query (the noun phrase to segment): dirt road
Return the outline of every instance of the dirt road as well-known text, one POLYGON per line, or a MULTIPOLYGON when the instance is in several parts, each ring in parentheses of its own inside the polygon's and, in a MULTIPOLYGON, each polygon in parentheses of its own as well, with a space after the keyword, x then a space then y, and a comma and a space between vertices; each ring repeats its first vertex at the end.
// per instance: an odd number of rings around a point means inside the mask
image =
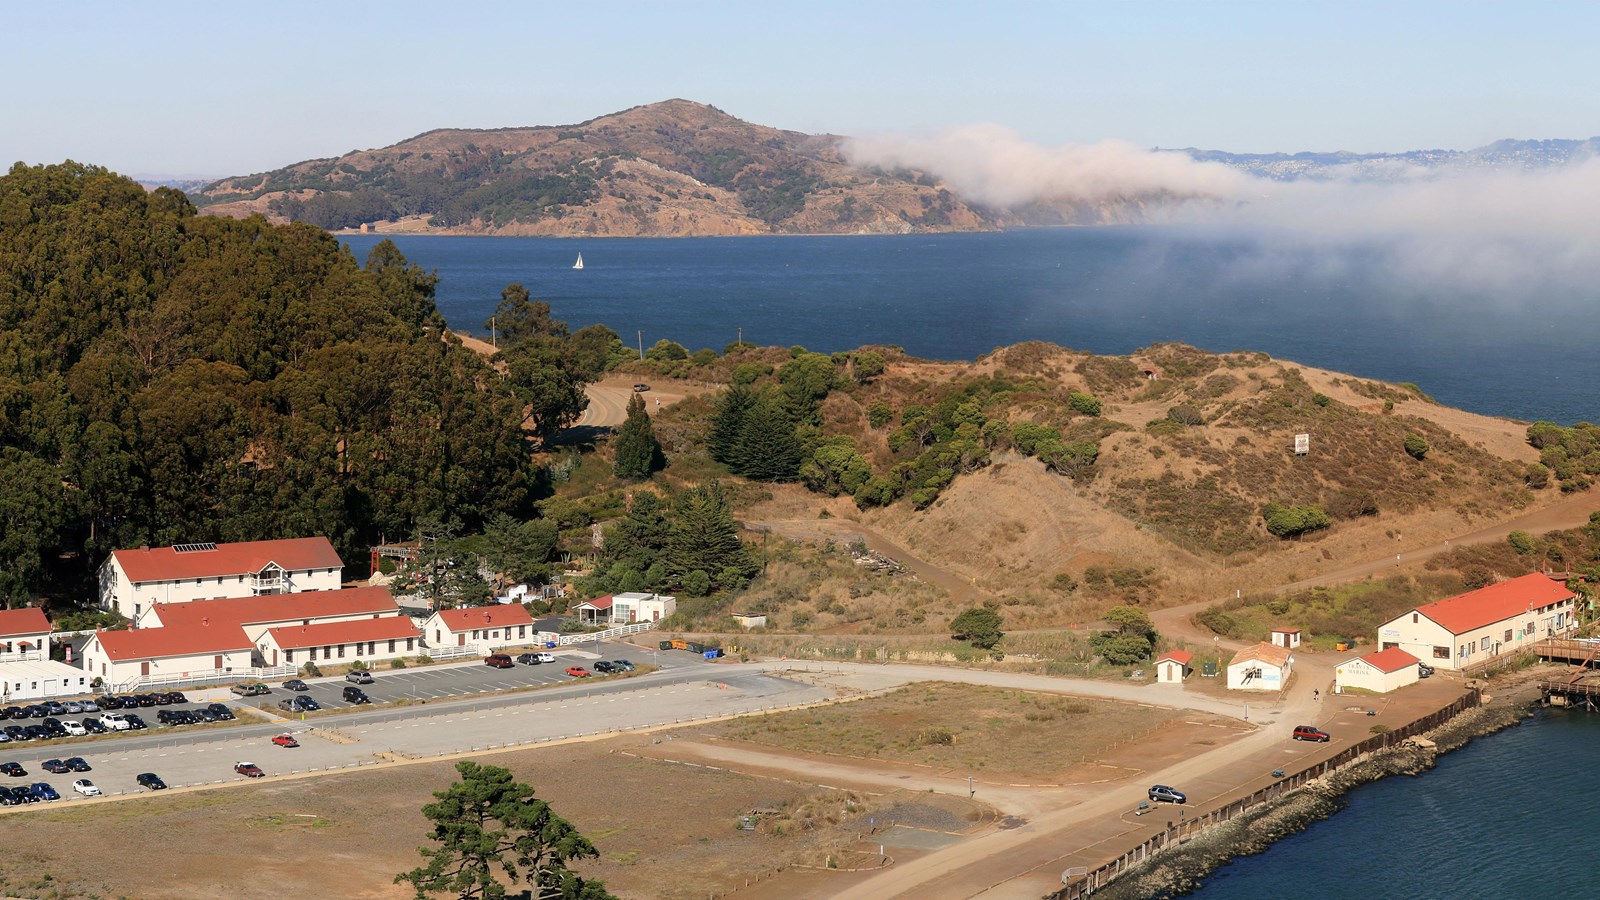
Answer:
MULTIPOLYGON (((634 393, 635 380, 630 376, 608 378, 584 388, 590 403, 575 427, 602 428, 619 426, 625 421, 627 405, 634 393)), ((658 409, 674 404, 690 396, 707 392, 711 388, 674 382, 662 390, 653 385, 641 395, 645 400, 647 412, 654 414, 658 409)))

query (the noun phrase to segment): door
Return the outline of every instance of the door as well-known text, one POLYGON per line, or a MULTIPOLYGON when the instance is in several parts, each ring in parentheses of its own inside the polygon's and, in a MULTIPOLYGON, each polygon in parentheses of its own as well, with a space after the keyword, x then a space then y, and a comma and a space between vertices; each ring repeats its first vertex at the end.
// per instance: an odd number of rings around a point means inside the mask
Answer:
POLYGON ((466 634, 457 634, 458 646, 464 646, 465 642, 466 634))
POLYGON ((148 677, 150 673, 149 671, 150 665, 148 661, 141 662, 141 677, 148 677))
POLYGON ((216 655, 214 658, 214 668, 220 671, 223 667, 223 655, 216 655))

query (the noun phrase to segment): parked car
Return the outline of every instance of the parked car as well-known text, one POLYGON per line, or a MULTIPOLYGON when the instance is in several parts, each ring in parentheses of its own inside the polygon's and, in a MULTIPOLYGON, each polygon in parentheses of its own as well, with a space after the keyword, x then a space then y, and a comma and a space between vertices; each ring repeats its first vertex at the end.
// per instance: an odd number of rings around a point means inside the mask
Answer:
POLYGON ((640 393, 647 392, 650 388, 647 383, 635 383, 632 388, 634 392, 640 393))
POLYGON ((622 671, 620 667, 609 661, 603 660, 593 662, 593 671, 597 673, 606 674, 616 673, 622 671))
POLYGON ((131 725, 126 714, 118 713, 108 713, 100 716, 100 722, 102 726, 112 731, 123 731, 131 729, 131 725))
POLYGON ((35 797, 43 801, 57 801, 61 799, 59 794, 49 783, 42 782, 32 784, 31 790, 35 797))
MULTIPOLYGON (((146 696, 150 698, 154 705, 162 706, 169 705, 173 702, 170 695, 165 692, 154 692, 146 696)), ((143 699, 140 704, 143 705, 143 699)))
POLYGON ((75 721, 69 720, 60 723, 68 736, 82 736, 88 733, 86 728, 80 723, 75 721))
POLYGON ((1317 742, 1327 742, 1331 739, 1328 733, 1315 727, 1307 725, 1302 725, 1295 727, 1292 736, 1294 740, 1301 740, 1317 742))
POLYGON ((1419 663, 1418 668, 1418 674, 1419 678, 1427 678, 1434 674, 1435 670, 1433 667, 1424 663, 1419 663))
POLYGON ((35 740, 50 740, 53 736, 51 732, 47 727, 41 725, 30 725, 25 727, 25 731, 30 739, 35 740))
POLYGON ((505 654, 491 654, 485 658, 484 662, 488 666, 498 668, 512 668, 515 664, 511 657, 505 654))
POLYGON ((370 698, 358 687, 350 685, 343 688, 342 696, 344 701, 354 704, 367 704, 371 702, 370 698))
POLYGON ((0 773, 10 777, 25 777, 27 774, 26 770, 18 763, 14 761, 0 763, 0 773))
POLYGON ((217 722, 218 718, 215 712, 208 708, 201 708, 190 712, 191 715, 198 719, 200 723, 212 723, 217 722))
POLYGON ((1155 785, 1149 788, 1148 797, 1151 802, 1168 802, 1182 805, 1186 802, 1186 795, 1170 786, 1162 785, 1155 785))
POLYGON ((619 659, 612 662, 624 671, 635 671, 636 667, 634 663, 626 659, 619 659))
POLYGON ((15 794, 12 788, 0 786, 0 805, 7 806, 13 806, 22 804, 26 801, 15 794))
POLYGON ((264 777, 264 771, 254 763, 241 761, 234 764, 234 771, 249 778, 257 778, 264 777))
POLYGON ((72 757, 63 761, 70 770, 78 773, 91 771, 92 767, 81 757, 72 757))
POLYGON ((233 720, 235 716, 223 703, 213 703, 206 707, 206 708, 215 714, 216 718, 221 721, 233 720))
POLYGON ((41 798, 34 794, 30 785, 23 784, 9 789, 17 799, 23 803, 35 803, 40 802, 41 798))
POLYGON ((525 653, 518 655, 515 659, 516 663, 523 665, 538 665, 542 663, 539 654, 531 653, 525 653))
POLYGON ((69 712, 62 703, 54 700, 50 700, 41 705, 46 709, 49 716, 58 716, 65 715, 69 712))
POLYGON ((66 774, 71 772, 71 768, 60 759, 49 759, 41 763, 41 768, 52 774, 66 774))
POLYGON ((140 786, 152 791, 166 789, 167 787, 162 779, 156 774, 147 772, 136 775, 136 783, 140 786))
POLYGON ((183 704, 188 702, 186 697, 181 691, 172 691, 165 694, 170 704, 183 704))
POLYGON ((231 688, 231 692, 239 696, 255 696, 259 695, 270 694, 271 690, 269 686, 263 683, 250 683, 235 685, 231 688))
POLYGON ((353 670, 346 673, 345 680, 357 684, 368 684, 373 683, 374 679, 373 675, 369 671, 361 670, 353 670))
POLYGON ((130 713, 125 715, 125 719, 132 730, 143 730, 148 727, 146 723, 139 714, 130 713))
POLYGON ((299 746, 297 740, 290 734, 284 733, 273 736, 270 742, 277 746, 285 748, 295 748, 299 746))
POLYGON ((31 739, 27 734, 23 726, 19 726, 14 725, 4 727, 4 732, 11 741, 26 741, 31 739))
POLYGON ((25 718, 24 708, 20 706, 11 706, 0 709, 0 719, 18 719, 25 718))
POLYGON ((80 714, 85 711, 81 703, 76 701, 68 701, 63 704, 64 710, 64 714, 73 715, 80 714))
POLYGON ((81 708, 81 712, 94 713, 100 711, 100 706, 93 700, 83 700, 78 704, 81 708))
POLYGON ((309 690, 308 686, 303 680, 297 679, 291 679, 283 682, 282 685, 287 690, 299 692, 309 690))
POLYGON ((158 705, 160 702, 155 694, 143 694, 137 695, 136 702, 139 707, 144 708, 149 708, 158 705))
POLYGON ((76 792, 84 796, 100 796, 102 792, 90 779, 78 779, 72 783, 72 789, 76 792))
POLYGON ((10 736, 4 731, 0 729, 0 744, 9 743, 11 740, 10 736))
POLYGON ((101 720, 92 716, 83 720, 81 724, 87 734, 103 734, 108 730, 101 720))
POLYGON ((106 695, 101 697, 98 703, 101 710, 115 710, 122 708, 122 703, 119 697, 112 695, 106 695))
POLYGON ((592 673, 581 666, 574 665, 567 668, 565 672, 568 676, 577 677, 590 677, 592 673))
POLYGON ((548 664, 556 662, 555 656, 546 652, 541 652, 536 654, 536 657, 540 663, 548 664))
POLYGON ((46 729, 50 737, 59 737, 66 736, 66 731, 59 719, 52 717, 48 717, 42 721, 41 726, 46 729))

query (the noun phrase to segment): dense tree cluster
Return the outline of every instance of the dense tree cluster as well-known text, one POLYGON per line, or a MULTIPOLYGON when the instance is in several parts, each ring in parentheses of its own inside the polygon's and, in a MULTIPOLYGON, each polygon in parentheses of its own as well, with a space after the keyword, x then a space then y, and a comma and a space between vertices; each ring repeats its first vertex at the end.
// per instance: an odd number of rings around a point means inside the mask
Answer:
POLYGON ((619 478, 638 480, 649 478, 651 474, 665 466, 665 458, 640 394, 634 393, 630 398, 625 422, 618 430, 612 443, 615 454, 613 472, 619 478))
POLYGON ((1268 531, 1275 536, 1282 538, 1298 536, 1307 532, 1329 527, 1332 520, 1324 509, 1314 504, 1288 505, 1272 502, 1264 505, 1262 509, 1262 515, 1268 531))
MULTIPOLYGON (((525 406, 542 388, 543 371, 513 357, 511 379, 500 378, 480 357, 444 340, 433 298, 435 277, 406 261, 388 241, 374 248, 364 266, 327 234, 305 225, 273 226, 263 220, 199 217, 181 193, 163 188, 147 194, 137 183, 92 166, 68 164, 14 168, 0 180, 0 483, 0 516, 0 597, 11 603, 39 591, 77 592, 107 551, 118 546, 324 534, 344 553, 383 535, 409 535, 418 520, 450 511, 471 531, 496 512, 526 517, 540 487, 522 427, 525 406)), ((564 382, 541 431, 569 418, 575 402, 564 382)), ((594 334, 594 356, 605 357, 608 335, 594 334)))
POLYGON ((624 591, 680 591, 691 596, 704 596, 717 589, 728 590, 739 588, 756 574, 757 568, 739 537, 739 527, 732 517, 719 483, 713 482, 677 493, 668 504, 651 491, 641 491, 635 496, 627 514, 606 530, 602 555, 595 568, 596 573, 579 585, 579 592, 587 596, 624 591))
POLYGON ((1528 480, 1530 484, 1547 479, 1551 473, 1558 479, 1564 492, 1586 490, 1591 486, 1593 477, 1600 474, 1600 426, 1585 422, 1569 427, 1564 427, 1552 422, 1540 421, 1530 426, 1527 431, 1528 442, 1540 452, 1540 463, 1545 469, 1542 480, 1539 473, 1530 468, 1528 480))

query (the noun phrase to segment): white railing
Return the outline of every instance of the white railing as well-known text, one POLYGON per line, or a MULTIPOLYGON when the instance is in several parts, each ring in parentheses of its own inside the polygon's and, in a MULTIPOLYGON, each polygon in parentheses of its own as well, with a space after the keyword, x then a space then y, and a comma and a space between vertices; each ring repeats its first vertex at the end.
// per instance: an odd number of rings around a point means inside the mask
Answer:
POLYGON ((0 663, 22 662, 29 661, 43 661, 47 659, 44 650, 31 650, 29 651, 18 651, 0 652, 0 663))
POLYGON ((213 683, 290 677, 297 673, 297 669, 293 664, 273 667, 243 667, 216 671, 206 674, 173 675, 167 676, 139 676, 106 688, 106 692, 117 693, 145 688, 172 687, 213 683))
POLYGON ((421 651, 421 655, 425 655, 436 662, 440 661, 482 656, 484 652, 477 645, 470 644, 463 646, 447 646, 435 648, 426 647, 421 651))
POLYGON ((556 643, 562 646, 594 641, 606 640, 616 637, 637 633, 655 628, 658 623, 654 621, 647 621, 621 626, 617 626, 600 631, 582 634, 563 634, 556 638, 556 643))

